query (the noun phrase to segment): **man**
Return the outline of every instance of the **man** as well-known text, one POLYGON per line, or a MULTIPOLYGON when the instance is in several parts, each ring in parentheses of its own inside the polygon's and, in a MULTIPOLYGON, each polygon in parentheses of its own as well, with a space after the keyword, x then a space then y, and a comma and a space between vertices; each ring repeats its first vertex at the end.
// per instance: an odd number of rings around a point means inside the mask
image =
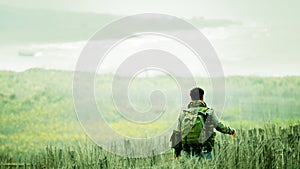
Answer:
POLYGON ((194 87, 190 92, 190 96, 191 100, 187 107, 189 108, 184 110, 180 114, 178 120, 177 130, 174 130, 170 140, 172 141, 172 146, 175 150, 175 159, 179 157, 182 149, 186 155, 192 155, 200 157, 204 157, 209 159, 213 158, 211 152, 214 145, 214 141, 216 134, 214 131, 214 129, 222 133, 231 135, 236 136, 236 133, 234 129, 227 126, 220 122, 215 114, 213 109, 208 108, 204 100, 204 90, 199 87, 194 87))

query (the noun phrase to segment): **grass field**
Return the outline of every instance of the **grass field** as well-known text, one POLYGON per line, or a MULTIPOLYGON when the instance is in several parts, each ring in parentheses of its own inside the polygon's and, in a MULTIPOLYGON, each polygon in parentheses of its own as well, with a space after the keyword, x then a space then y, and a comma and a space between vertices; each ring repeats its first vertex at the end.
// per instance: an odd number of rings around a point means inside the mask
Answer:
POLYGON ((300 164, 300 148, 299 135, 300 125, 289 126, 291 128, 282 128, 274 125, 264 128, 254 129, 246 131, 244 130, 238 130, 239 135, 232 143, 229 136, 218 137, 216 144, 213 150, 214 157, 212 161, 195 158, 188 158, 182 157, 178 161, 173 160, 171 150, 162 154, 146 158, 126 158, 109 153, 98 146, 91 143, 74 145, 56 146, 48 145, 42 150, 32 152, 25 155, 15 154, 9 151, 3 151, 0 156, 1 164, 1 168, 5 168, 13 165, 21 167, 25 166, 32 168, 298 168, 300 164))
MULTIPOLYGON (((221 121, 239 130, 233 144, 231 136, 217 134, 217 141, 214 150, 214 157, 212 161, 201 160, 194 158, 174 161, 171 150, 161 154, 146 158, 126 158, 112 154, 93 143, 84 132, 79 123, 74 108, 72 94, 72 72, 66 72, 35 69, 19 73, 1 71, 0 76, 0 168, 18 167, 43 168, 174 168, 182 167, 193 168, 203 167, 208 168, 299 168, 300 154, 299 136, 300 126, 300 105, 299 101, 300 97, 300 77, 226 77, 226 96, 225 107, 221 121)), ((137 109, 147 109, 149 105, 149 100, 143 97, 157 87, 161 88, 169 98, 166 109, 171 117, 164 117, 152 124, 143 127, 131 123, 116 115, 116 111, 110 103, 110 92, 104 88, 109 88, 111 75, 97 75, 95 83, 95 92, 98 105, 104 112, 103 116, 112 128, 127 136, 134 137, 151 137, 167 129, 178 114, 176 84, 163 76, 137 79, 130 89, 130 99, 137 109), (140 90, 144 86, 148 87, 140 90)), ((211 102, 211 91, 209 79, 200 77, 196 79, 198 85, 202 86, 207 92, 205 96, 207 103, 211 102)), ((167 146, 169 143, 160 143, 167 146)))

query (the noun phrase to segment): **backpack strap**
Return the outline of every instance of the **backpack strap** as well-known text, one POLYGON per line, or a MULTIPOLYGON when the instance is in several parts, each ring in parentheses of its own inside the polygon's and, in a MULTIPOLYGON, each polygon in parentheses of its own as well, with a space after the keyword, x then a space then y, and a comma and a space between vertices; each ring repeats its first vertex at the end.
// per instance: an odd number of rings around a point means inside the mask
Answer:
POLYGON ((201 107, 200 112, 199 110, 198 115, 202 115, 204 118, 204 122, 206 122, 206 120, 209 115, 210 114, 206 112, 210 109, 207 107, 201 107))

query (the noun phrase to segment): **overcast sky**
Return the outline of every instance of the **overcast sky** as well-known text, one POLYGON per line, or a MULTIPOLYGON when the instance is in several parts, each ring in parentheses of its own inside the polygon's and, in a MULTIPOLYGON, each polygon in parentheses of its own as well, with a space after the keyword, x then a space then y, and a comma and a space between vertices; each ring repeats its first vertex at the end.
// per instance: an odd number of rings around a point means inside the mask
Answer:
POLYGON ((68 10, 81 11, 105 13, 127 15, 139 13, 149 12, 164 13, 184 17, 203 16, 211 18, 229 18, 245 20, 267 20, 269 19, 274 20, 275 18, 280 20, 286 17, 291 17, 290 19, 298 17, 299 11, 299 1, 295 0, 289 0, 285 1, 279 0, 250 0, 246 1, 228 0, 224 1, 216 0, 187 0, 189 1, 159 0, 144 1, 136 0, 128 0, 124 1, 120 0, 74 0, 42 0, 44 1, 36 0, 25 0, 27 1, 13 0, 7 1, 1 0, 0 4, 28 8, 40 8, 68 10))
POLYGON ((26 8, 71 11, 75 11, 112 14, 124 16, 133 14, 153 12, 154 13, 162 13, 172 15, 183 18, 202 17, 209 19, 226 19, 236 21, 241 23, 241 25, 227 28, 207 29, 203 31, 211 41, 225 66, 225 71, 232 72, 245 72, 244 74, 272 75, 272 73, 279 75, 300 75, 300 70, 299 65, 300 59, 299 55, 300 33, 300 9, 299 11, 300 1, 296 0, 289 0, 285 1, 279 0, 250 0, 246 1, 228 0, 224 1, 216 0, 190 0, 186 1, 164 0, 153 0, 149 1, 133 0, 105 0, 46 0, 42 1, 38 0, 25 0, 27 1, 13 0, 7 1, 1 0, 0 5, 22 8, 26 8), (245 67, 248 70, 240 70, 245 67))

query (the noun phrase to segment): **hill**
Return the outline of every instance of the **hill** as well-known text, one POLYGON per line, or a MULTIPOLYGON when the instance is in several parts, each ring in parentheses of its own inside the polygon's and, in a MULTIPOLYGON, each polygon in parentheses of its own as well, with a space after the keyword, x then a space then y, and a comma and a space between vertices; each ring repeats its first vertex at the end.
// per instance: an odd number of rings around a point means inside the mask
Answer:
MULTIPOLYGON (((44 146, 48 144, 63 144, 74 143, 80 140, 84 140, 87 138, 77 120, 74 108, 72 94, 72 84, 73 72, 68 72, 37 69, 33 69, 27 71, 18 73, 14 72, 0 71, 0 77, 1 81, 0 86, 0 141, 1 143, 0 150, 18 149, 24 151, 44 146)), ((237 77, 226 77, 226 99, 224 112, 221 120, 230 125, 236 128, 243 128, 262 127, 269 122, 276 123, 284 126, 293 123, 299 122, 300 98, 300 77, 237 77)), ((104 113, 103 116, 112 127, 125 135, 133 137, 151 137, 169 128, 176 118, 178 114, 178 102, 176 85, 171 79, 161 76, 147 78, 135 79, 134 84, 129 91, 131 101, 137 110, 144 110, 150 107, 147 95, 155 88, 161 88, 169 99, 166 106, 167 116, 163 116, 152 124, 142 126, 137 124, 132 124, 118 114, 110 100, 111 96, 110 90, 104 90, 104 88, 110 88, 110 83, 111 75, 97 75, 95 83, 96 85, 96 98, 98 105, 104 113), (133 130, 128 130, 129 126, 133 130)), ((209 85, 209 79, 203 78, 196 78, 197 83, 206 89, 206 97, 205 98, 208 103, 211 101, 209 85)), ((188 103, 187 99, 184 103, 188 103)))

